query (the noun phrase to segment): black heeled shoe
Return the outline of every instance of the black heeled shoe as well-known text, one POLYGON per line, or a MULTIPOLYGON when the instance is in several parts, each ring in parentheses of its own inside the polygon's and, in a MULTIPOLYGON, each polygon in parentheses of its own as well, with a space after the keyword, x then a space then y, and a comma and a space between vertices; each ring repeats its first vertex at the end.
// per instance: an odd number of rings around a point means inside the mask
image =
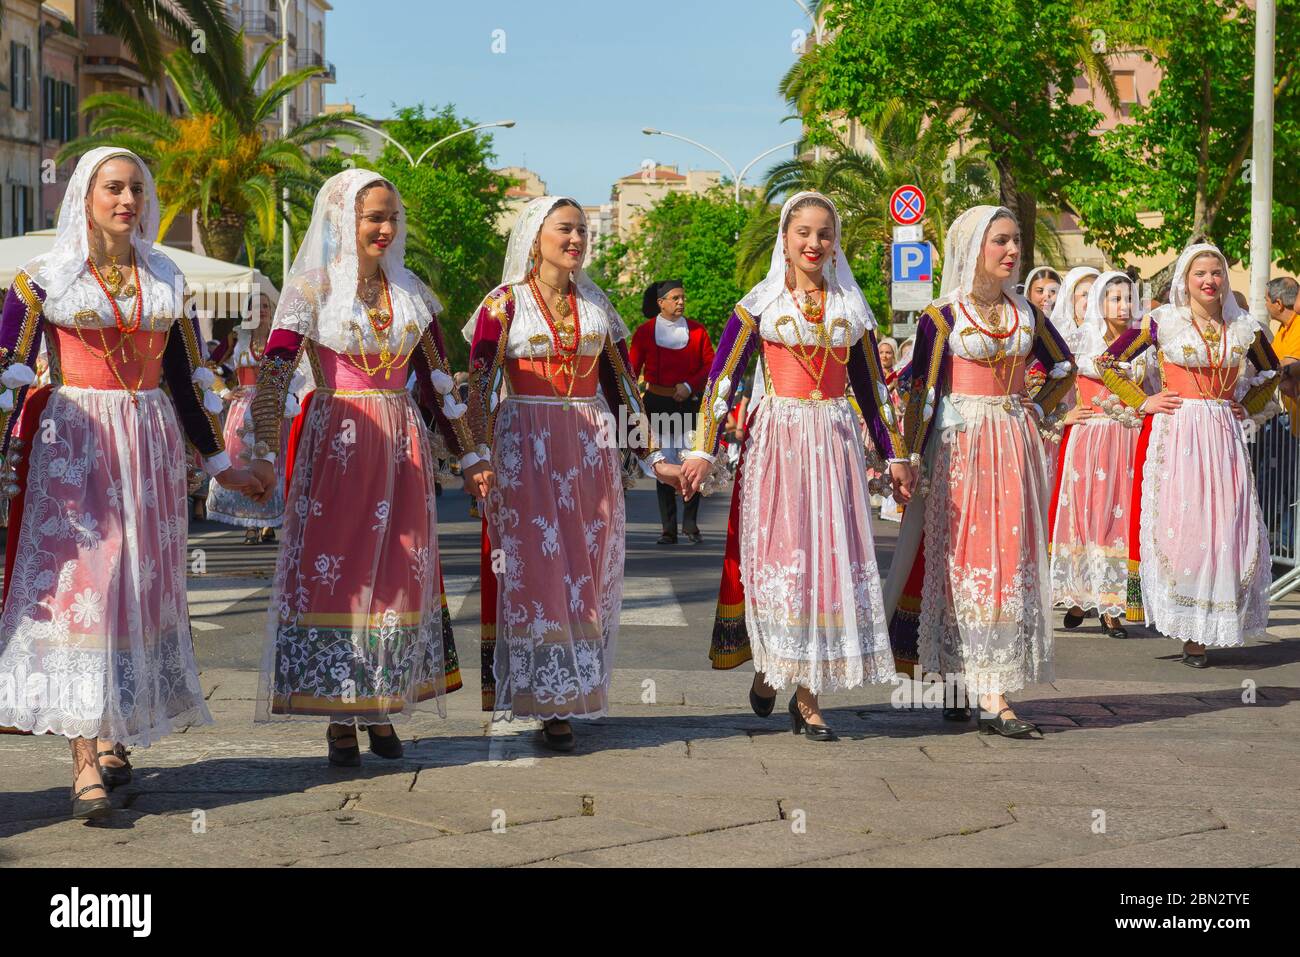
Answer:
POLYGON ((703 539, 701 532, 698 530, 684 532, 687 541, 694 545, 702 543, 703 539))
POLYGON ((755 715, 761 718, 766 718, 770 716, 774 709, 777 694, 775 693, 770 697, 762 697, 756 693, 752 684, 749 690, 749 702, 755 715))
POLYGON ((664 532, 657 541, 656 544, 661 545, 673 545, 677 544, 677 537, 675 534, 671 534, 664 532))
POLYGON ((84 787, 72 793, 71 807, 71 815, 72 819, 95 820, 100 820, 111 815, 113 810, 112 805, 107 796, 108 789, 103 783, 95 783, 84 787), (106 792, 104 797, 88 799, 83 799, 82 795, 97 788, 106 792))
POLYGON ((1064 617, 1064 627, 1067 629, 1073 629, 1081 625, 1085 616, 1084 614, 1075 615, 1072 611, 1067 611, 1064 617))
POLYGON ((258 544, 260 535, 258 530, 254 528, 250 528, 245 530, 243 544, 247 545, 258 544))
POLYGON ((101 778, 108 790, 129 784, 132 779, 132 766, 128 759, 129 752, 121 745, 117 745, 113 749, 97 752, 97 760, 100 770, 101 778), (123 761, 122 766, 105 766, 100 759, 107 756, 115 756, 123 761))
POLYGON ((1185 651, 1182 654, 1182 663, 1190 667, 1197 669, 1204 669, 1209 667, 1207 651, 1203 651, 1198 654, 1192 654, 1185 651))
POLYGON ((832 729, 826 725, 814 725, 807 722, 798 707, 797 696, 792 696, 788 709, 791 717, 792 725, 792 731, 795 735, 804 734, 809 740, 818 742, 838 740, 832 729))
POLYGON ((356 739, 355 731, 343 733, 336 737, 331 734, 327 727, 328 761, 332 765, 343 767, 359 767, 361 763, 361 754, 356 739), (349 737, 353 738, 353 744, 349 746, 340 746, 336 743, 349 737))
POLYGON ((274 528, 269 527, 262 530, 260 537, 261 543, 269 544, 273 544, 277 542, 277 536, 274 528))
POLYGON ((546 747, 559 752, 572 752, 576 745, 576 739, 571 729, 566 732, 557 732, 553 730, 553 725, 566 722, 558 721, 545 721, 539 732, 546 747))
POLYGON ((1039 728, 1032 723, 1016 717, 1003 720, 1002 715, 1013 710, 1009 707, 1005 707, 999 711, 994 718, 985 718, 982 713, 978 724, 980 733, 989 734, 998 734, 1002 736, 1013 738, 1025 738, 1034 733, 1038 734, 1041 739, 1043 735, 1039 728))
POLYGON ((404 751, 402 743, 394 730, 389 735, 377 735, 374 731, 372 726, 367 726, 366 730, 369 740, 369 748, 371 752, 385 759, 393 759, 402 758, 404 751))
POLYGON ((1127 639, 1129 635, 1126 628, 1122 626, 1121 619, 1108 616, 1100 616, 1100 619, 1103 631, 1107 636, 1116 639, 1127 639))

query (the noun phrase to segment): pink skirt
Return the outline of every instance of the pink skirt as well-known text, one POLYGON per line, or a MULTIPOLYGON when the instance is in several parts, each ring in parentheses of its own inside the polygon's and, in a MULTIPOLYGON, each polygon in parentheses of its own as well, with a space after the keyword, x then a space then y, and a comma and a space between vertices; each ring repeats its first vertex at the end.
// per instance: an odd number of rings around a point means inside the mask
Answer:
MULTIPOLYGON (((282 440, 276 463, 277 473, 275 493, 266 503, 256 503, 240 492, 227 489, 211 481, 207 499, 207 517, 211 520, 243 528, 278 528, 283 522, 284 500, 284 467, 289 429, 282 429, 282 440)), ((235 465, 243 465, 248 448, 242 436, 253 428, 250 412, 256 392, 255 386, 245 386, 238 389, 228 407, 223 432, 225 447, 235 465)))
POLYGON ((1139 431, 1100 415, 1074 425, 1062 458, 1064 472, 1054 525, 1050 567, 1053 602, 1059 606, 1093 609, 1106 616, 1121 617, 1125 614, 1127 595, 1130 509, 1134 482, 1134 463, 1139 431))
POLYGON ((943 424, 932 468, 931 491, 925 502, 925 572, 918 635, 919 662, 926 671, 961 677, 968 695, 1011 693, 1029 684, 1052 680, 1053 641, 1047 547, 1048 482, 1042 443, 1035 423, 1015 400, 1008 411, 1002 397, 951 395, 943 399, 938 413, 943 424))
POLYGON ((256 716, 257 721, 328 718, 337 723, 378 724, 408 718, 414 711, 443 710, 444 656, 433 460, 425 425, 407 391, 346 393, 318 390, 313 394, 295 458, 271 600, 256 716))
POLYGON ((1184 399, 1178 412, 1154 416, 1144 471, 1140 531, 1140 569, 1142 600, 1148 626, 1171 638, 1217 647, 1234 647, 1265 634, 1269 610, 1268 593, 1271 577, 1267 535, 1241 426, 1225 401, 1184 399))
POLYGON ((182 434, 171 400, 159 389, 140 391, 136 405, 127 391, 62 386, 53 390, 31 446, 25 504, 14 572, 0 624, 0 726, 70 737, 97 737, 143 747, 186 725, 211 723, 198 677, 186 605, 187 527, 186 478, 182 434))
POLYGON ((745 588, 745 621, 755 666, 771 687, 802 686, 816 694, 893 681, 895 673, 870 522, 871 515, 861 421, 846 399, 816 401, 768 395, 754 408, 741 485, 740 575, 745 588))
POLYGON ((496 485, 487 502, 487 529, 498 579, 493 672, 496 684, 495 710, 504 716, 549 719, 596 718, 605 714, 622 602, 625 538, 625 506, 618 449, 605 439, 609 409, 603 397, 570 400, 567 409, 560 399, 512 396, 502 400, 496 416, 492 446, 496 485))

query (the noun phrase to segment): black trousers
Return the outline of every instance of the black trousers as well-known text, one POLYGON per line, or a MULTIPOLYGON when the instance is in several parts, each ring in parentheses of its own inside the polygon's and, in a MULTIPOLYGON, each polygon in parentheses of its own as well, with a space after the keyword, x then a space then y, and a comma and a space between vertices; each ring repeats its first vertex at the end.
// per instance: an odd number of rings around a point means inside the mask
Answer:
MULTIPOLYGON (((684 438, 686 433, 693 429, 698 408, 698 400, 677 401, 670 397, 657 395, 647 391, 644 396, 644 405, 647 413, 651 416, 658 414, 673 414, 679 417, 680 433, 684 438)), ((656 488, 663 532, 675 536, 678 530, 677 509, 678 493, 672 486, 657 482, 656 488)), ((688 533, 698 531, 697 518, 701 496, 697 495, 685 504, 682 525, 683 530, 688 533)))

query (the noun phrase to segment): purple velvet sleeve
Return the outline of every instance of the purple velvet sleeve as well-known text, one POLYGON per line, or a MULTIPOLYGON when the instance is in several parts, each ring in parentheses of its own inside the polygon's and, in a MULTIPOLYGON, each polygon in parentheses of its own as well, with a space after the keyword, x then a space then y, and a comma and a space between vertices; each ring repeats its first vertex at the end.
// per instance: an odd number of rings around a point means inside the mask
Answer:
POLYGON ((878 342, 874 331, 868 331, 861 342, 851 348, 847 368, 847 375, 877 449, 881 456, 886 459, 902 457, 888 425, 884 420, 880 397, 876 384, 884 381, 884 373, 879 363, 878 342))
MULTIPOLYGON (((38 308, 34 311, 18 292, 18 278, 8 291, 0 317, 0 372, 17 362, 34 369, 43 332, 44 317, 38 308), (20 344, 25 341, 27 345, 24 350, 20 344)), ((7 453, 11 436, 19 420, 22 407, 30 387, 24 386, 15 392, 13 410, 5 417, 0 455, 7 453)), ((35 283, 27 280, 38 304, 44 304, 45 292, 35 283)))

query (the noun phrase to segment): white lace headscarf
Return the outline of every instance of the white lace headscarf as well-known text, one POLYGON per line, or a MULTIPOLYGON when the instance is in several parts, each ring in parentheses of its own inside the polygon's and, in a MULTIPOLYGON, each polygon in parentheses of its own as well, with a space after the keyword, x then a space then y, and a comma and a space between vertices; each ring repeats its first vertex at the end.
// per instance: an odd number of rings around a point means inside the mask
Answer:
POLYGON ((801 191, 788 198, 782 207, 768 274, 741 299, 740 304, 753 316, 758 317, 775 302, 786 289, 787 269, 785 258, 785 231, 792 209, 804 199, 815 198, 824 201, 830 209, 834 220, 834 250, 829 266, 823 273, 826 293, 825 314, 845 318, 860 335, 876 328, 875 318, 851 270, 841 242, 841 220, 834 203, 827 197, 815 191, 801 191))
MULTIPOLYGON (((951 304, 962 298, 969 296, 973 287, 986 235, 995 219, 1006 216, 1014 219, 1014 214, 1005 206, 981 205, 967 209, 955 219, 946 233, 942 275, 941 294, 935 305, 951 304)), ((1028 302, 1017 292, 1015 276, 1009 276, 1001 282, 1003 291, 1018 308, 1028 309, 1028 302)))
POLYGON ((1073 300, 1076 286, 1082 281, 1090 277, 1094 279, 1100 275, 1100 271, 1093 267, 1079 266, 1069 270, 1063 279, 1052 311, 1048 317, 1060 333, 1065 336, 1076 325, 1073 300))
MULTIPOLYGON (((514 224, 508 242, 501 285, 510 286, 525 282, 534 265, 532 257, 533 246, 545 220, 555 207, 563 201, 577 202, 568 197, 544 196, 531 200, 514 224)), ((621 317, 605 293, 580 266, 569 276, 577 289, 579 300, 579 319, 584 308, 598 309, 604 313, 612 338, 615 342, 628 338, 629 332, 621 317)), ((461 330, 466 341, 472 341, 479 308, 461 330)), ((577 208, 585 220, 585 213, 577 203, 577 208)))
POLYGON ((1188 284, 1188 273, 1191 263, 1198 257, 1208 254, 1218 258, 1224 270, 1224 279, 1219 291, 1219 298, 1222 308, 1222 317, 1225 324, 1249 314, 1237 302, 1231 288, 1229 273, 1229 266, 1222 252, 1214 244, 1200 243, 1190 246, 1182 252, 1176 263, 1170 290, 1170 305, 1189 310, 1191 299, 1188 284))
POLYGON ((310 226, 296 256, 277 305, 273 328, 294 331, 338 353, 376 353, 385 343, 391 351, 409 351, 442 307, 438 300, 404 264, 407 231, 405 207, 396 189, 373 170, 347 169, 329 178, 316 196, 310 226), (388 281, 393 310, 393 321, 383 338, 375 332, 357 295, 359 256, 357 244, 357 196, 365 187, 385 182, 397 198, 398 220, 393 238, 379 264, 388 281))
POLYGON ((155 185, 150 170, 140 157, 129 150, 116 147, 99 147, 89 151, 80 158, 69 181, 59 213, 55 240, 52 249, 29 262, 23 270, 46 292, 47 303, 58 302, 87 267, 90 251, 87 203, 95 173, 109 158, 122 157, 132 160, 142 175, 144 191, 138 210, 137 224, 131 235, 131 244, 146 292, 146 312, 156 312, 160 299, 174 308, 169 310, 172 317, 180 315, 177 297, 182 291, 177 288, 179 270, 166 255, 153 248, 160 222, 160 208, 155 185))
POLYGON ((1046 265, 1038 266, 1031 270, 1024 280, 1021 287, 1027 299, 1032 285, 1041 274, 1051 273, 1058 276, 1059 281, 1059 273, 1055 268, 1046 265))
POLYGON ((1138 303, 1138 288, 1126 273, 1118 271, 1108 271, 1098 275, 1088 294, 1083 321, 1064 335, 1071 350, 1080 361, 1093 358, 1107 348, 1106 338, 1109 329, 1105 314, 1105 295, 1107 288, 1116 283, 1122 283, 1128 287, 1130 298, 1131 317, 1137 315, 1138 303))

